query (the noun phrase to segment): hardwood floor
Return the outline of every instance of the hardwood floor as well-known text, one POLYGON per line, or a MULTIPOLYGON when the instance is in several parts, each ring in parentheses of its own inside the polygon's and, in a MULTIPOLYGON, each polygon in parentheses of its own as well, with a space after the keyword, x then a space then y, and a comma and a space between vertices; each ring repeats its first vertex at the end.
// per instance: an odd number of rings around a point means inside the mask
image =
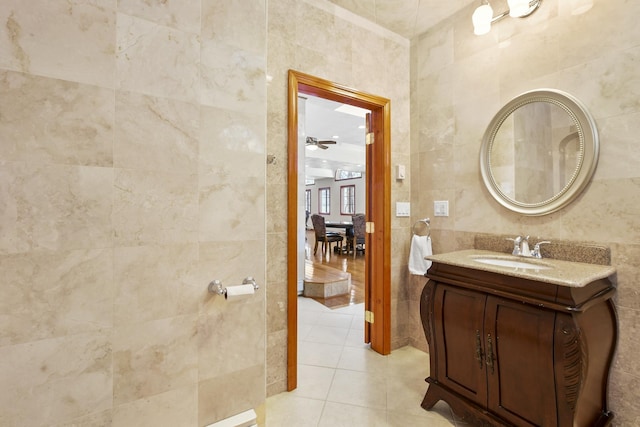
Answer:
MULTIPOLYGON (((343 272, 347 272, 351 274, 351 283, 349 287, 349 292, 345 295, 336 296, 329 298, 312 298, 315 300, 328 307, 333 309, 361 303, 364 301, 364 276, 365 258, 363 254, 359 253, 354 259, 353 254, 341 254, 327 251, 327 257, 323 256, 320 244, 317 253, 313 255, 313 249, 315 242, 315 236, 313 230, 306 232, 305 259, 312 262, 315 268, 305 269, 308 274, 313 275, 315 271, 319 274, 326 274, 327 268, 332 268, 343 272)), ((317 277, 307 277, 311 280, 317 280, 317 277)))

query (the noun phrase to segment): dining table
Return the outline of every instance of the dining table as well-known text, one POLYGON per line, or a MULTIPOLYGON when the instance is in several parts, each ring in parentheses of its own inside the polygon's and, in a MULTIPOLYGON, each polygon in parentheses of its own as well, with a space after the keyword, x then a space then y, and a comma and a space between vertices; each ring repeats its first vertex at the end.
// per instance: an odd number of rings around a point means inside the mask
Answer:
POLYGON ((353 222, 349 221, 325 221, 325 226, 328 230, 330 228, 345 229, 345 235, 347 243, 343 248, 343 252, 348 253, 350 252, 352 243, 352 239, 354 234, 353 227, 353 222))

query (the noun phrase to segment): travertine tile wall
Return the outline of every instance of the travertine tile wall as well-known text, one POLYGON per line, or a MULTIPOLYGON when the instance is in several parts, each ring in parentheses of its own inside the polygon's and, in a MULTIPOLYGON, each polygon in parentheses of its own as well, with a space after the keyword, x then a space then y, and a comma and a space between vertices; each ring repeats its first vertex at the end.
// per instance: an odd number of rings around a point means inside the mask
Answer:
MULTIPOLYGON (((392 163, 409 165, 409 41, 380 28, 324 0, 269 0, 268 57, 267 72, 271 80, 268 86, 268 117, 267 152, 276 156, 276 162, 267 168, 267 204, 268 208, 267 235, 268 258, 267 333, 267 393, 271 395, 286 390, 286 342, 287 336, 286 285, 287 258, 286 254, 287 156, 287 71, 291 69, 353 87, 359 90, 391 99, 392 163)), ((407 293, 404 285, 406 281, 407 243, 410 239, 409 218, 392 219, 392 349, 408 343, 407 330, 407 293)), ((403 181, 392 180, 392 201, 408 201, 410 196, 410 179, 403 181)))
POLYGON ((3 0, 0 4, 0 308, 0 426, 186 426, 205 425, 260 404, 265 400, 265 289, 266 1, 221 2, 214 0, 147 1, 123 0, 3 0), (235 304, 207 294, 207 283, 216 277, 228 285, 240 282, 252 274, 263 287, 253 298, 235 304))
MULTIPOLYGON (((636 355, 640 353, 640 339, 635 332, 640 328, 640 270, 637 265, 640 254, 640 161, 636 140, 640 132, 640 83, 637 66, 640 60, 640 29, 637 24, 640 3, 622 0, 595 1, 592 9, 584 15, 572 16, 569 1, 546 0, 535 14, 526 19, 506 19, 496 24, 490 34, 480 37, 473 35, 471 21, 473 5, 413 41, 411 57, 412 117, 411 169, 412 173, 412 210, 428 210, 434 200, 449 200, 451 215, 447 218, 432 218, 435 252, 443 252, 473 246, 473 236, 476 232, 517 235, 523 233, 552 239, 591 241, 612 247, 612 263, 617 269, 617 301, 620 335, 610 383, 610 407, 616 414, 614 424, 620 426, 640 425, 640 363, 636 355), (596 120, 601 140, 600 160, 592 183, 574 203, 559 212, 541 217, 524 217, 508 212, 494 201, 482 186, 478 157, 482 136, 490 120, 503 104, 521 92, 542 87, 551 87, 569 92, 584 102, 596 120)), ((418 327, 412 324, 412 342, 425 339, 418 327)), ((414 293, 409 304, 417 308, 417 297, 414 293)))

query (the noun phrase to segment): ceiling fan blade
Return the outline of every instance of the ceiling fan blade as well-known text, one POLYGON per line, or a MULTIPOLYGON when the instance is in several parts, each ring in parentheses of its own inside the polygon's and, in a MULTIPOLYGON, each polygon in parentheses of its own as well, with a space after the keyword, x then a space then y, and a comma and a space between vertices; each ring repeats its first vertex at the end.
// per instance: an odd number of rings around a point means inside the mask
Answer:
POLYGON ((330 140, 326 140, 322 141, 318 141, 319 144, 336 144, 336 141, 330 140))
POLYGON ((321 149, 325 150, 329 148, 329 147, 326 146, 321 144, 322 143, 318 143, 317 146, 321 149))

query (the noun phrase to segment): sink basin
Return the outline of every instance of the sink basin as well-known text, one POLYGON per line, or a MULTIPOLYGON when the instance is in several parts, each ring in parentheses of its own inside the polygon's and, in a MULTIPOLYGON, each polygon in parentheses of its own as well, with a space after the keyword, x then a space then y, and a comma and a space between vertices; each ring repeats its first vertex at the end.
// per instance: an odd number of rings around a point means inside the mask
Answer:
POLYGON ((485 264, 519 269, 544 270, 554 268, 536 260, 509 258, 490 256, 475 256, 471 258, 477 262, 485 264))

